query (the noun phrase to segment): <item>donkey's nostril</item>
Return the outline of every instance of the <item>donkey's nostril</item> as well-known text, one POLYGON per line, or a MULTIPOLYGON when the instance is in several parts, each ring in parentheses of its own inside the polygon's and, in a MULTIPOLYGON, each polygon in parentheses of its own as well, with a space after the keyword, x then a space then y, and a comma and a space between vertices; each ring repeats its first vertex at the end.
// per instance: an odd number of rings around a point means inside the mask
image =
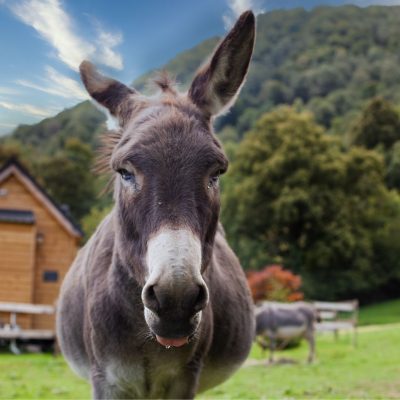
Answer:
POLYGON ((155 285, 150 285, 146 287, 145 286, 143 293, 143 302, 146 307, 152 311, 156 313, 158 312, 160 307, 159 302, 156 295, 155 289, 155 285))
POLYGON ((196 312, 200 311, 201 310, 207 305, 208 301, 208 292, 207 287, 203 284, 199 284, 201 285, 198 285, 199 290, 198 293, 195 303, 194 308, 196 312))

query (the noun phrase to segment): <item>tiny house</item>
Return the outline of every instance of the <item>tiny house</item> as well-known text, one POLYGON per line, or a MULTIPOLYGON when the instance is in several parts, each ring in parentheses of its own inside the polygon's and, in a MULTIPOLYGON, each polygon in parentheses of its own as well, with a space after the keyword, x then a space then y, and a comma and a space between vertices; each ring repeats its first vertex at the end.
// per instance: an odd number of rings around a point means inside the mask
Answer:
MULTIPOLYGON (((0 302, 39 304, 54 305, 57 299, 61 283, 77 252, 82 234, 80 229, 71 218, 46 192, 20 163, 15 160, 9 160, 0 170, 0 302)), ((55 320, 53 315, 21 315, 18 319, 18 325, 25 329, 49 329, 54 330, 55 320)), ((0 313, 0 322, 7 323, 10 316, 5 313, 0 313)))

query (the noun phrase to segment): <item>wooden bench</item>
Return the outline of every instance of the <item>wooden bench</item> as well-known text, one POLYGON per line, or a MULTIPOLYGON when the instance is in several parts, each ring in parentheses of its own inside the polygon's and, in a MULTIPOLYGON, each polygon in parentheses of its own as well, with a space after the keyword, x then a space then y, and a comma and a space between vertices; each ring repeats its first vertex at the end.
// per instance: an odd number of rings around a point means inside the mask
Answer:
POLYGON ((333 332, 337 338, 340 330, 353 330, 353 345, 356 346, 357 342, 357 334, 358 312, 359 307, 358 300, 349 300, 351 301, 333 302, 314 301, 313 304, 316 309, 317 310, 320 322, 316 322, 316 330, 320 332, 333 332))
POLYGON ((0 327, 0 340, 9 341, 11 351, 17 354, 20 353, 17 344, 17 340, 45 340, 49 341, 55 339, 55 332, 52 330, 30 329, 22 329, 18 324, 17 318, 18 314, 47 314, 51 315, 55 313, 55 307, 48 305, 40 305, 20 303, 10 303, 0 302, 0 312, 10 313, 9 323, 0 327))

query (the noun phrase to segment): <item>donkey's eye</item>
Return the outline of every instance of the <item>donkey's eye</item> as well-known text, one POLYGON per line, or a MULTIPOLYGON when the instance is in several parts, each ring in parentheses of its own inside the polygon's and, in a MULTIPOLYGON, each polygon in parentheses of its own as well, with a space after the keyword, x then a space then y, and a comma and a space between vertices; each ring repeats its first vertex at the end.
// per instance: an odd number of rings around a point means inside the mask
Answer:
POLYGON ((134 183, 135 181, 135 176, 134 174, 130 172, 125 169, 120 169, 117 171, 121 176, 121 177, 124 181, 134 183))
POLYGON ((219 170, 218 172, 210 176, 208 184, 208 188, 217 187, 219 182, 220 172, 219 170))

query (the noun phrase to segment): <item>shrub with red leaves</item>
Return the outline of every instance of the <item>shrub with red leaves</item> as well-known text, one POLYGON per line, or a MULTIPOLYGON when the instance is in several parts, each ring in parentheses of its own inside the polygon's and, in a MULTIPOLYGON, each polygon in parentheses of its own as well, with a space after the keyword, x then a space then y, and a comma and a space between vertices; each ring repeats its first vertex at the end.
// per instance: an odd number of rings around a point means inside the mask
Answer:
POLYGON ((254 302, 265 300, 288 302, 302 300, 304 297, 303 293, 299 290, 302 282, 300 276, 295 274, 279 265, 268 265, 260 271, 249 271, 247 274, 247 278, 254 302))

